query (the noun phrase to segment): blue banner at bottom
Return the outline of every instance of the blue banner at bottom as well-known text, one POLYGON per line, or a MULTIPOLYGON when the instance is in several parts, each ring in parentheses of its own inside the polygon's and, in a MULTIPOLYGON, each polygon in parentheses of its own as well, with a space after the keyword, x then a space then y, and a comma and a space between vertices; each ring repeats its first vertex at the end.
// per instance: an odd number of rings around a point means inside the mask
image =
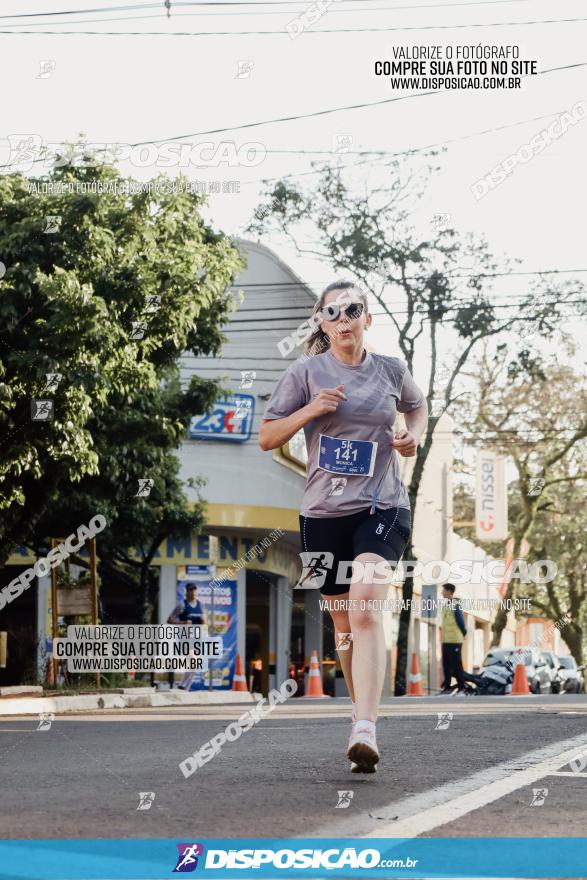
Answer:
POLYGON ((586 876, 587 856, 587 838, 527 838, 393 839, 389 838, 303 839, 190 839, 186 836, 181 840, 50 840, 0 841, 0 880, 168 880, 182 874, 225 880, 243 877, 272 880, 283 878, 386 878, 469 878, 577 878, 586 876))

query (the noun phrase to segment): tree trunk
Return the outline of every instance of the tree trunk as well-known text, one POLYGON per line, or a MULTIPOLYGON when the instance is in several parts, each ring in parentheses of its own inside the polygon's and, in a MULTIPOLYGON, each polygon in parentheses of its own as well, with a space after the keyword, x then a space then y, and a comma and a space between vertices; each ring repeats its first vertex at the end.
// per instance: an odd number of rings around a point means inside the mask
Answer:
MULTIPOLYGON (((411 567, 409 567, 403 586, 402 594, 404 605, 400 611, 397 644, 396 669, 394 691, 394 696, 404 696, 407 691, 406 680, 407 676, 409 627, 411 615, 411 602, 413 594, 413 585, 414 580, 411 567)), ((413 547, 411 537, 404 551, 404 559, 411 561, 413 556, 413 547)))
POLYGON ((561 636, 567 645, 578 666, 583 665, 583 631, 581 626, 577 622, 572 622, 563 627, 561 632, 561 636))
MULTIPOLYGON (((491 628, 493 635, 490 647, 495 648, 500 646, 501 636, 504 629, 507 623, 508 611, 503 605, 498 608, 491 628)), ((519 558, 520 550, 522 543, 530 528, 530 524, 526 520, 523 529, 513 534, 512 560, 519 558)), ((503 600, 513 600, 516 596, 516 575, 509 582, 503 600)))
POLYGON ((144 624, 148 624, 152 622, 152 613, 153 609, 150 598, 149 569, 147 565, 142 565, 140 573, 140 578, 138 594, 138 609, 139 623, 144 624))
MULTIPOLYGON (((498 609, 494 620, 491 627, 493 635, 490 647, 495 648, 499 647, 502 633, 507 623, 508 611, 502 604, 498 609)), ((504 600, 513 599, 515 590, 515 584, 513 580, 511 580, 508 585, 504 598, 504 600)))
MULTIPOLYGON (((411 615, 411 604, 414 585, 413 568, 409 565, 402 590, 403 606, 400 612, 398 629, 394 696, 402 696, 406 694, 406 686, 408 659, 408 648, 409 630, 411 615)), ((434 429, 438 420, 436 418, 433 428, 428 432, 424 445, 417 449, 415 465, 408 490, 411 512, 412 530, 415 520, 418 494, 425 464, 431 449, 434 429)), ((415 561, 411 534, 402 558, 410 562, 415 561)))

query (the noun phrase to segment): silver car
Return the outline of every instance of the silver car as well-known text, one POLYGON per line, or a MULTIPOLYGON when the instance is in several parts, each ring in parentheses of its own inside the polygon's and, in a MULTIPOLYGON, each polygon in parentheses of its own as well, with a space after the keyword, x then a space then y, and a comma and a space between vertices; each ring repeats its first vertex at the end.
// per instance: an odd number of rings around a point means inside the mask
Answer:
POLYGON ((526 646, 513 652, 522 651, 529 685, 531 692, 535 694, 546 693, 552 693, 553 672, 542 652, 532 646, 526 646))

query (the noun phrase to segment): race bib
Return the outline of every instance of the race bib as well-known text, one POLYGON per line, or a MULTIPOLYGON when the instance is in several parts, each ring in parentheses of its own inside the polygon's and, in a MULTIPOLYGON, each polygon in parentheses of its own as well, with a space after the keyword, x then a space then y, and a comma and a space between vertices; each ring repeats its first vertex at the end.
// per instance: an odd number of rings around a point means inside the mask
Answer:
POLYGON ((318 468, 336 474, 341 474, 347 476, 372 476, 374 468, 378 442, 372 441, 352 440, 336 438, 321 434, 319 438, 319 449, 318 468))

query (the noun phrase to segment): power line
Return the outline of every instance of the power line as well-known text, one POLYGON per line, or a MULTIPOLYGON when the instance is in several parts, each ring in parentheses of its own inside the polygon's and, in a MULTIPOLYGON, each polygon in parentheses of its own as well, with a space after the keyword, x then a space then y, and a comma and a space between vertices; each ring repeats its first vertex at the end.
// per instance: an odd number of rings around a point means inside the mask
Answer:
MULTIPOLYGON (((233 6, 266 5, 272 5, 280 7, 297 6, 301 5, 303 10, 307 8, 307 0, 287 0, 283 3, 249 3, 245 1, 237 3, 174 3, 174 10, 179 6, 187 6, 216 7, 214 12, 205 12, 175 13, 173 18, 223 16, 228 15, 241 17, 283 15, 288 13, 296 13, 296 9, 278 9, 257 11, 247 10, 243 12, 236 12, 233 6), (217 10, 223 6, 227 6, 229 11, 224 13, 217 10)), ((446 7, 461 6, 488 5, 488 0, 484 0, 480 3, 453 3, 449 4, 411 7, 385 6, 365 7, 367 3, 376 2, 376 0, 337 0, 338 3, 359 3, 363 9, 333 8, 328 11, 335 14, 350 13, 355 14, 378 11, 391 12, 404 9, 418 9, 425 8, 442 9, 446 7)), ((90 19, 68 20, 67 25, 80 24, 161 19, 161 4, 142 4, 135 7, 111 7, 111 11, 139 10, 156 7, 159 14, 151 15, 135 15, 90 19)), ((0 18, 17 19, 75 13, 53 13, 24 14, 5 16, 0 16, 0 18)), ((18 20, 14 25, 4 24, 4 27, 19 28, 23 26, 18 20)), ((497 0, 497 2, 527 2, 529 0, 497 0)), ((51 22, 46 23, 52 27, 51 22)))
MULTIPOLYGON (((207 135, 223 133, 285 122, 296 121, 301 119, 314 118, 344 111, 369 108, 397 102, 409 99, 434 95, 447 94, 446 90, 418 92, 412 94, 391 98, 328 109, 284 117, 276 117, 271 119, 202 131, 176 136, 138 142, 127 145, 132 148, 169 142, 207 135)), ((542 75, 565 70, 587 66, 587 62, 579 62, 571 64, 539 71, 538 75, 542 75)), ((0 164, 0 169, 13 167, 12 163, 0 164)), ((43 157, 32 160, 32 164, 46 161, 43 157)), ((463 137, 472 137, 488 132, 480 132, 463 137)), ((304 174, 314 174, 320 172, 312 171, 304 174)), ((423 147, 418 150, 428 149, 431 147, 423 147)), ((105 148, 95 152, 105 152, 105 148)), ((405 155, 416 151, 407 151, 405 155)), ((517 125, 523 123, 513 123, 517 125)), ((404 155, 400 153, 396 155, 404 155)))
MULTIPOLYGON (((250 11, 237 12, 232 7, 226 12, 217 11, 205 12, 175 13, 174 19, 193 17, 252 17, 277 15, 282 16, 289 14, 293 16, 307 8, 307 4, 303 3, 303 9, 250 11)), ((97 23, 115 23, 131 21, 159 21, 162 17, 158 14, 155 15, 135 15, 88 19, 67 20, 67 25, 97 23)), ((363 9, 349 8, 339 8, 328 10, 332 14, 351 13, 357 15, 378 11, 391 11, 390 7, 380 6, 363 9)), ((22 23, 18 22, 13 24, 0 22, 6 28, 22 28, 22 23)), ((364 0, 348 0, 348 2, 364 2, 364 0)), ((47 26, 53 26, 53 22, 43 22, 47 26)), ((54 22, 55 26, 60 26, 63 22, 54 22)), ((291 0, 296 4, 301 0, 291 0)), ((337 0, 338 3, 344 0, 337 0)))
MULTIPOLYGON (((389 157, 406 156, 463 141, 477 137, 513 128, 533 122, 540 121, 560 115, 562 111, 557 111, 553 113, 538 116, 516 122, 493 127, 442 141, 403 151, 384 153, 384 151, 372 151, 376 153, 381 153, 380 158, 386 159, 389 157)), ((251 181, 247 181, 242 185, 251 185, 262 182, 267 183, 277 180, 285 180, 305 176, 321 174, 323 169, 319 169, 266 178, 258 178, 251 181)), ((368 160, 342 165, 343 169, 359 167, 359 165, 373 163, 380 160, 373 158, 368 160)), ((339 155, 346 155, 348 152, 343 153, 339 151, 339 155)), ((293 151, 302 153, 305 151, 293 151)), ((365 151, 368 155, 371 151, 365 151)))
MULTIPOLYGON (((104 7, 89 9, 57 11, 58 12, 24 13, 5 15, 0 15, 2 19, 6 18, 10 19, 79 14, 88 14, 104 12, 129 11, 151 8, 162 10, 161 3, 144 3, 132 5, 104 7)), ((201 2, 186 2, 186 0, 173 0, 173 7, 216 6, 287 6, 301 3, 305 6, 305 0, 263 0, 220 0, 201 0, 201 2)), ((387 7, 392 10, 439 9, 453 7, 469 7, 481 5, 497 5, 512 2, 529 2, 529 0, 477 0, 472 2, 455 2, 443 4, 426 4, 395 6, 387 7)), ((338 2, 374 2, 374 0, 338 0, 338 2)))
MULTIPOLYGON (((233 334, 247 334, 260 333, 267 334, 267 328, 263 326, 238 329, 229 328, 226 326, 224 330, 233 334)), ((565 315, 559 315, 558 317, 564 319, 587 317, 584 312, 575 312, 565 315)), ((532 316, 521 316, 515 318, 516 323, 530 321, 535 322, 536 318, 532 316)), ((448 318, 442 317, 442 324, 457 323, 458 318, 448 318)), ((274 330, 288 334, 292 326, 280 328, 278 327, 273 328, 274 330)), ((380 320, 376 326, 382 327, 387 326, 393 326, 388 322, 380 320)))
MULTIPOLYGON (((455 304, 446 306, 446 311, 453 311, 459 309, 504 309, 517 308, 527 304, 531 301, 527 298, 519 302, 510 302, 504 303, 491 301, 478 303, 465 300, 456 302, 455 304)), ((557 305, 566 306, 574 304, 584 305, 587 311, 587 301, 584 296, 579 298, 559 299, 539 303, 535 305, 557 305)), ((298 320, 300 316, 292 314, 295 310, 307 313, 307 307, 303 305, 295 306, 279 306, 271 307, 271 312, 288 311, 292 320, 298 320)), ((410 310, 398 311, 396 306, 405 306, 405 301, 384 301, 382 305, 393 309, 395 315, 408 315, 410 310)), ((418 304, 411 310, 411 314, 421 314, 428 315, 429 307, 426 301, 418 304)), ((237 314, 241 312, 247 314, 257 311, 265 313, 267 309, 261 306, 249 306, 244 309, 237 309, 237 314)), ((242 318, 230 323, 242 323, 256 321, 260 318, 242 318)), ((287 315, 264 319, 268 321, 281 321, 289 319, 287 315)), ((370 309, 369 314, 375 316, 388 314, 387 310, 375 311, 370 309)), ((502 296, 511 296, 511 294, 501 293, 502 296)))
MULTIPOLYGON (((459 277, 463 278, 478 277, 501 277, 513 275, 522 276, 548 274, 587 273, 587 268, 579 268, 577 269, 552 269, 508 271, 488 273, 458 274, 451 274, 451 277, 459 277)), ((290 282, 273 282, 236 284, 231 286, 234 289, 257 287, 299 287, 301 282, 295 281, 290 282)), ((422 276, 406 276, 407 280, 417 280, 422 276)), ((324 282, 312 281, 308 281, 303 284, 316 284, 320 285, 324 282)))
MULTIPOLYGON (((223 325, 223 331, 233 334, 251 333, 262 332, 267 333, 267 324, 283 320, 283 318, 266 318, 262 319, 242 319, 238 321, 234 321, 229 325, 223 325), (259 324, 259 327, 246 327, 235 329, 235 324, 259 324)), ((587 311, 573 311, 567 314, 560 314, 556 316, 565 319, 587 317, 587 311)), ((456 317, 448 317, 442 316, 439 320, 443 325, 449 323, 457 323, 459 319, 456 317)), ((292 329, 291 324, 282 326, 272 327, 274 331, 289 333, 292 329)), ((516 321, 536 321, 536 316, 520 316, 515 319, 516 321)), ((386 311, 371 313, 374 317, 392 317, 386 311)), ((429 317, 426 311, 414 312, 414 316, 418 316, 429 317)), ((394 309, 394 315, 407 315, 407 312, 401 312, 394 309)), ((387 326, 389 322, 379 321, 377 326, 387 326)), ((500 320, 509 320, 514 316, 507 316, 503 315, 500 320)), ((584 303, 583 299, 573 302, 579 302, 584 303)), ((565 305, 564 301, 561 305, 565 305)))
MULTIPOLYGON (((573 428, 564 428, 522 429, 480 429, 477 431, 466 431, 455 429, 451 430, 435 428, 433 432, 434 436, 452 436, 463 437, 469 439, 490 439, 496 435, 501 436, 503 440, 510 440, 514 443, 518 437, 524 442, 529 443, 534 442, 532 437, 523 436, 529 433, 536 434, 540 437, 553 434, 563 434, 577 431, 573 428)), ((250 437, 259 437, 259 431, 251 431, 250 437)), ((210 434, 210 440, 214 441, 214 435, 210 434)), ((208 438, 193 438, 204 441, 208 438)), ((255 414, 262 416, 262 413, 255 414)))
MULTIPOLYGON (((562 111, 553 111, 552 113, 544 114, 515 122, 493 127, 420 147, 415 147, 405 151, 369 150, 302 150, 270 149, 266 150, 266 154, 319 155, 352 155, 365 156, 374 155, 384 158, 407 155, 444 146, 483 135, 493 133, 561 115, 562 111)), ((246 185, 252 182, 246 180, 246 185)), ((355 167, 350 165, 347 167, 355 167)))
MULTIPOLYGON (((359 109, 397 102, 411 98, 441 94, 441 92, 429 91, 387 99, 383 99, 375 102, 365 103, 317 111, 307 114, 294 115, 232 126, 186 134, 178 136, 138 142, 127 145, 132 148, 143 146, 159 144, 194 137, 240 130, 272 124, 328 115, 345 110, 359 109)), ((32 159, 33 163, 44 162, 45 158, 32 159)), ((12 167, 10 163, 0 165, 0 168, 12 167)), ((104 148, 95 152, 104 152, 106 148, 104 148)))
MULTIPOLYGON (((462 308, 469 309, 496 309, 501 308, 506 309, 517 308, 528 303, 527 301, 518 303, 514 302, 510 303, 470 303, 464 302, 451 305, 446 307, 446 312, 454 311, 462 308)), ((584 297, 579 299, 560 300, 554 300, 549 303, 543 303, 543 305, 562 305, 581 304, 585 306, 585 312, 587 315, 587 301, 584 297)), ((230 321, 231 327, 238 324, 253 323, 257 323, 261 320, 258 318, 241 318, 230 321)), ((272 323, 285 320, 283 316, 278 316, 274 318, 264 317, 262 320, 263 324, 272 323)), ((428 315, 429 309, 425 307, 423 309, 415 308, 411 311, 413 315, 428 315)), ((371 311, 370 314, 374 316, 387 315, 387 311, 384 310, 380 311, 371 311)), ((404 311, 399 311, 394 308, 393 311, 394 315, 407 315, 411 313, 408 310, 404 311)), ((581 311, 575 314, 582 315, 581 311)), ((392 303, 386 304, 391 307, 392 303)))
MULTIPOLYGON (((304 316, 308 316, 308 306, 301 305, 277 306, 271 306, 271 313, 284 312, 289 314, 280 317, 279 320, 299 320, 304 316), (301 311, 302 315, 294 314, 301 311)), ((524 303, 510 304, 495 302, 490 302, 482 304, 463 301, 447 307, 452 310, 459 308, 480 308, 484 307, 493 308, 507 308, 516 307, 530 303, 527 299, 524 303)), ((267 311, 267 307, 262 305, 256 306, 246 304, 245 308, 238 307, 236 314, 249 314, 260 311, 263 316, 267 311)), ((405 301, 385 301, 383 305, 394 310, 394 314, 407 314, 396 310, 398 306, 405 306, 405 301)), ((556 300, 556 304, 565 305, 579 303, 585 303, 587 309, 587 301, 583 299, 556 300)), ((376 311, 370 310, 369 314, 374 316, 387 314, 387 311, 376 311)), ((245 320, 260 320, 251 318, 245 320)), ((418 314, 423 312, 414 310, 418 314)))
POLYGON ((103 7, 86 9, 81 9, 34 13, 20 13, 16 14, 0 15, 0 19, 15 19, 45 17, 63 16, 79 14, 88 14, 105 12, 126 11, 132 11, 150 8, 159 8, 162 12, 161 3, 144 3, 136 5, 136 4, 131 5, 103 7))
MULTIPOLYGON (((491 27, 514 26, 526 26, 546 24, 586 22, 587 18, 570 18, 568 19, 536 20, 529 21, 480 23, 447 25, 358 28, 341 28, 321 29, 309 28, 303 31, 305 35, 329 34, 338 33, 371 33, 469 29, 481 29, 491 27)), ((216 31, 200 32, 174 31, 93 31, 80 30, 68 31, 44 31, 22 30, 14 31, 0 30, 0 34, 53 35, 69 35, 148 36, 233 36, 250 35, 254 36, 263 35, 289 35, 287 30, 216 31)))
MULTIPOLYGON (((392 157, 407 156, 470 139, 476 137, 512 128, 535 121, 550 118, 558 114, 552 113, 517 122, 495 127, 424 146, 380 156, 345 164, 340 166, 341 170, 355 169, 362 165, 375 163, 392 157)), ((266 183, 322 174, 323 166, 313 170, 280 175, 244 181, 242 186, 250 186, 260 183, 266 183)), ((291 151, 297 153, 302 151, 291 151)))

